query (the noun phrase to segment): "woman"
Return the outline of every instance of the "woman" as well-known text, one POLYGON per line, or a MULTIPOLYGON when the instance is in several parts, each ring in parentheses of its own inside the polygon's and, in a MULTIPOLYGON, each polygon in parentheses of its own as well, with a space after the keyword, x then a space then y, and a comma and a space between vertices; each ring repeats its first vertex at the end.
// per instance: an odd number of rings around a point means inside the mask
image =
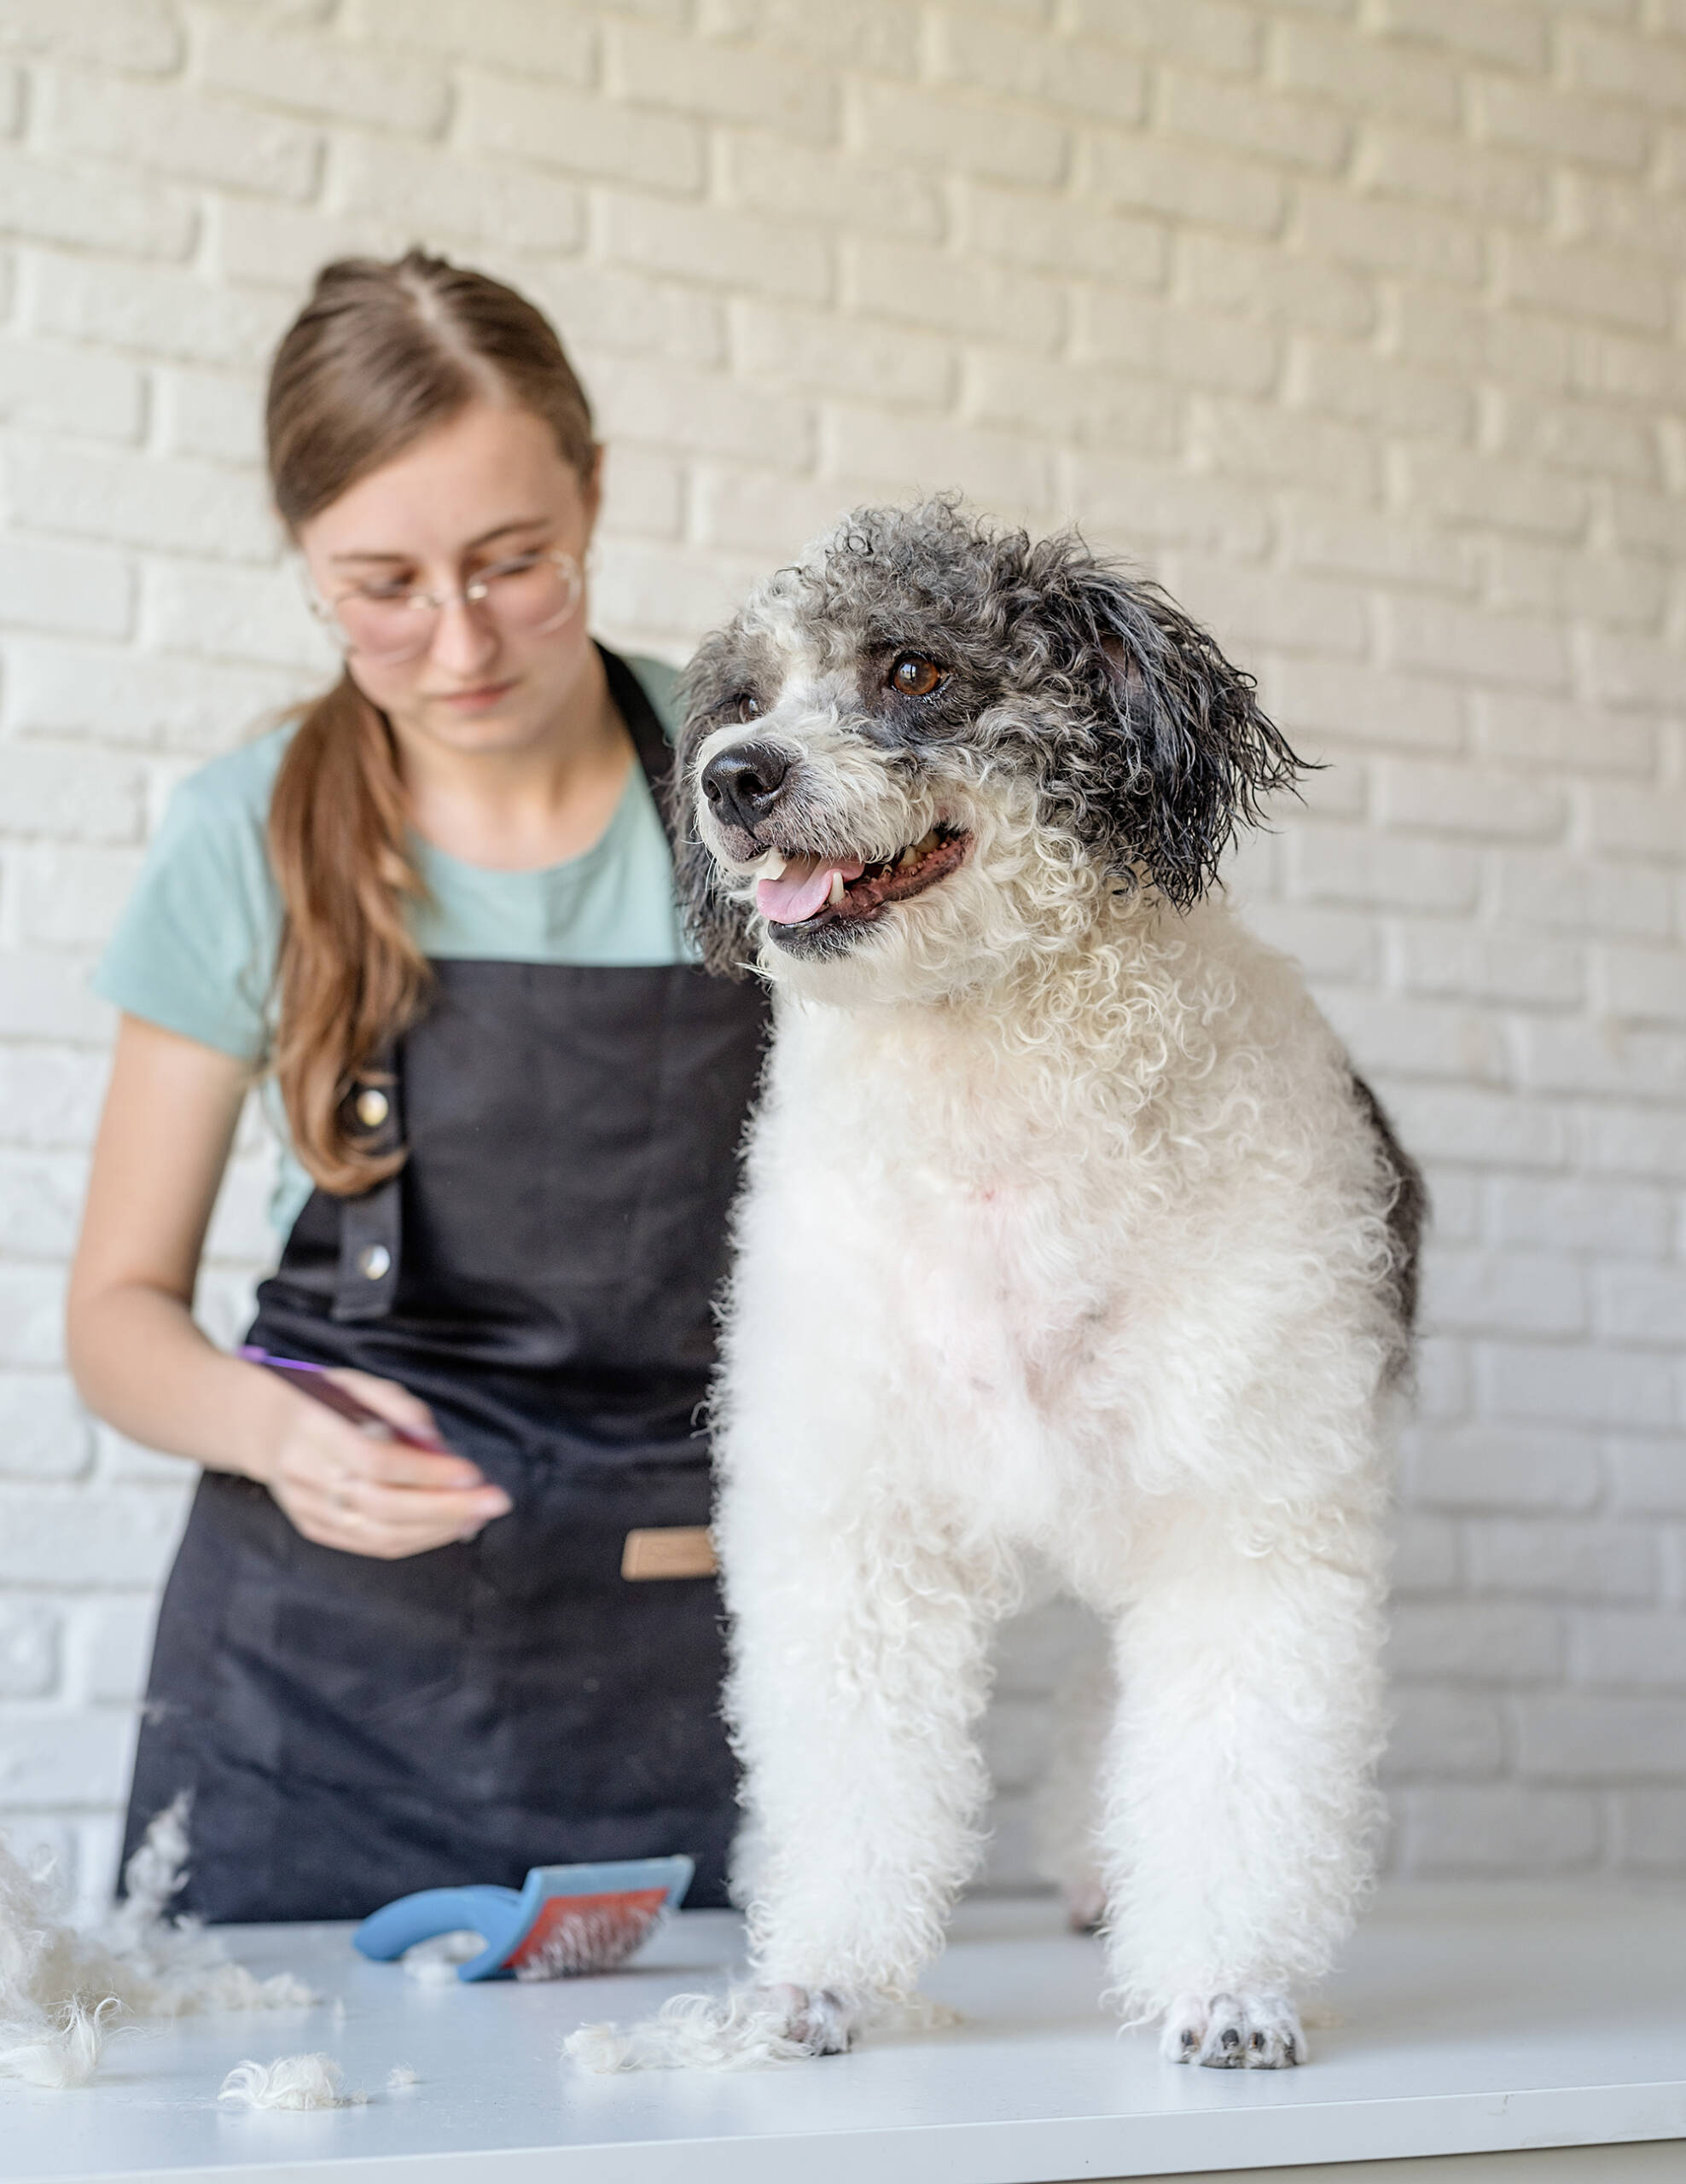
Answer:
POLYGON ((357 1916, 402 1891, 462 1881, 518 1883, 532 1863, 689 1851, 699 1863, 690 1902, 723 1902, 735 1778, 718 1714, 719 1603, 706 1559, 707 1447, 694 1425, 712 1360, 710 1303, 765 1023, 759 994, 697 969, 679 930, 658 801, 671 673, 617 659, 586 636, 584 569, 599 500, 600 457, 585 398, 546 320, 507 287, 414 251, 399 262, 330 264, 276 355, 267 404, 272 491, 345 671, 294 723, 209 764, 179 789, 96 982, 123 1013, 69 1302, 72 1364, 87 1402, 129 1435, 206 1467, 162 1606, 130 1806, 128 1843, 182 1790, 193 1797, 188 1906, 213 1921, 357 1916), (438 1450, 361 1432, 260 1365, 218 1352, 189 1316, 202 1239, 247 1085, 262 1072, 288 1146, 279 1194, 287 1241, 247 1341, 274 1355, 326 1365, 372 1409, 438 1450))

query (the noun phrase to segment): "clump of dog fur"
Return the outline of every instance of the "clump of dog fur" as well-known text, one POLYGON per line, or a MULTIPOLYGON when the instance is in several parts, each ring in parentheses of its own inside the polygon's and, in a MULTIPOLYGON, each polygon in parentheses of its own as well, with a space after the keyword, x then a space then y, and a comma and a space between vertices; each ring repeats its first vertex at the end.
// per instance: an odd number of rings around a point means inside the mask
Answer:
POLYGON ((317 2000, 311 1989, 288 1973, 261 1979, 228 1957, 222 1943, 189 1919, 172 1919, 167 1909, 185 1878, 187 1802, 184 1798, 156 1816, 125 1871, 126 1896, 96 1927, 86 1931, 69 1922, 50 1863, 27 1866, 0 1837, 0 2076, 57 2090, 85 2084, 94 2077, 110 2033, 128 2019, 172 2018, 211 2010, 250 2011, 305 2007, 317 2000))
POLYGON ((631 2034, 586 2034, 572 2052, 595 2067, 832 2053, 908 2001, 980 1849, 989 1631, 1042 1571, 1100 1618, 1102 1659, 1065 1709, 1067 1836, 1055 1864, 1072 1903, 1103 1914, 1115 2005, 1125 2022, 1160 2021, 1169 2061, 1282 2068, 1306 2053, 1292 1994, 1325 1972, 1368 1883, 1376 1820, 1389 1432, 1409 1362, 1421 1181, 1291 963, 1246 933, 1215 885, 1222 852, 1298 766, 1244 674, 1165 595, 1065 534, 1035 543, 939 502, 858 512, 764 586, 696 658, 673 793, 681 883, 706 960, 772 984, 776 1034, 748 1150, 715 1409, 716 1534, 733 1632, 728 1710, 746 1775, 753 1988, 723 2001, 683 1998, 631 2034), (932 839, 951 845, 932 886, 891 898, 872 875, 917 869, 932 839), (783 926, 764 903, 815 904, 783 926))

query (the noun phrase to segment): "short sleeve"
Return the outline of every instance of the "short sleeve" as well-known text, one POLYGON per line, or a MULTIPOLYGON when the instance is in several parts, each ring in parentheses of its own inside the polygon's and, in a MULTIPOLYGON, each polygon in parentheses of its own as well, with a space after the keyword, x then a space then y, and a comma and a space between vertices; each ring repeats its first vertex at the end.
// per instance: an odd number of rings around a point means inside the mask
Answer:
POLYGON ((281 904, 265 850, 269 797, 287 736, 280 730, 204 767, 177 787, 144 860, 133 892, 92 980, 95 991, 119 1009, 256 1066, 265 1059, 269 1045, 268 1009, 281 926, 281 904))

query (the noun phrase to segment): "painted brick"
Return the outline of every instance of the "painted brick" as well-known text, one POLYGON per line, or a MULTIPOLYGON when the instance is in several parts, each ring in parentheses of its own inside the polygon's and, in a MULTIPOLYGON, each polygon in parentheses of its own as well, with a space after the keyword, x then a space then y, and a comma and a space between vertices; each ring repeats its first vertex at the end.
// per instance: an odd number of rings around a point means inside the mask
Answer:
POLYGON ((154 1619, 152 1600, 143 1596, 133 1599, 115 1598, 78 1616, 72 1631, 73 1674, 84 1696, 91 1702, 131 1705, 144 1693, 154 1619))
POLYGON ((0 1737, 0 1806, 110 1805, 124 1795, 131 1763, 134 1722, 122 1714, 32 1714, 8 1716, 3 1737, 0 1737))
POLYGON ((183 1509, 177 1497, 138 1488, 108 1489, 96 1496, 84 1490, 18 1489, 5 1497, 6 1523, 0 1530, 0 1582, 20 1588, 152 1587, 160 1579, 174 1547, 183 1509))
POLYGON ((1396 1683, 1390 1690, 1391 1733, 1381 1765, 1384 1780, 1427 1774, 1438 1777, 1480 1777, 1497 1774, 1504 1757, 1503 1713, 1497 1698, 1483 1692, 1396 1683))
POLYGON ((81 1147, 90 1143, 99 1112, 106 1074, 103 1059, 73 1048, 28 1045, 0 1046, 0 1141, 26 1145, 81 1147))
POLYGON ((1344 423, 1284 411, 1264 404, 1203 396, 1195 402, 1191 440, 1204 466, 1222 474, 1258 479, 1354 499, 1374 499, 1380 478, 1377 450, 1372 436, 1344 423))
POLYGON ((817 303, 828 298, 833 287, 832 253, 828 241, 804 224, 771 222, 753 215, 724 213, 619 192, 604 195, 601 203, 602 245, 608 256, 649 272, 713 282, 797 302, 817 303))
MULTIPOLYGON (((666 366, 712 365, 724 362, 726 352, 724 312, 720 300, 688 286, 601 265, 541 262, 526 275, 528 293, 553 316, 580 369, 587 370, 591 358, 600 357, 602 377, 621 371, 621 356, 660 358, 666 366)), ((599 368, 590 368, 587 374, 596 384, 599 368)))
POLYGON ((1561 42, 1567 82, 1572 87, 1602 98, 1614 98, 1648 106, 1671 114, 1686 113, 1686 56, 1656 38, 1641 38, 1588 24, 1567 25, 1561 42))
POLYGON ((247 99, 321 118, 331 117, 390 130, 430 135, 442 130, 449 107, 449 84, 438 65, 387 51, 376 53, 317 35, 287 35, 214 16, 206 19, 197 49, 197 66, 206 84, 247 99))
POLYGON ((1667 1362, 1643 1352, 1563 1345, 1550 1348, 1496 1344, 1486 1345, 1481 1360, 1485 1406, 1496 1418, 1558 1425, 1566 1422, 1642 1429, 1666 1428, 1675 1421, 1672 1379, 1667 1362))
POLYGON ((130 843, 138 839, 142 820, 142 776, 134 764, 73 746, 19 741, 6 746, 4 759, 6 825, 8 834, 56 836, 101 842, 130 843))
POLYGON ((1042 193, 970 179, 958 185, 959 240, 964 250, 1042 272, 1063 271, 1087 282, 1105 284, 1121 281, 1134 290, 1156 287, 1163 282, 1168 258, 1166 231, 1160 222, 1105 212, 1042 193))
POLYGON ((65 1481, 84 1476, 92 1459, 93 1447, 90 1425, 67 1380, 59 1373, 0 1371, 0 1478, 65 1481))
POLYGON ((1677 1118, 1667 1112, 1648 1112, 1613 1103, 1588 1110, 1582 1124, 1587 1164, 1595 1172, 1640 1177, 1656 1176, 1686 1182, 1686 1138, 1683 1138, 1677 1118))
POLYGON ((598 396, 602 428, 607 435, 702 452, 803 466, 811 459, 814 439, 812 418, 805 407, 770 394, 767 390, 718 376, 628 363, 602 376, 598 396))
POLYGON ((1634 172, 1642 170, 1650 156, 1653 131, 1632 113, 1594 101, 1501 78, 1475 78, 1469 84, 1473 126, 1478 137, 1490 142, 1536 152, 1555 160, 1568 159, 1634 172))
POLYGON ((374 44, 410 51, 423 49, 486 65, 509 67, 523 77, 552 77, 577 87, 590 84, 596 73, 596 43, 595 25, 584 13, 561 8, 533 9, 523 0, 357 0, 349 13, 349 27, 374 44))
MULTIPOLYGON (((1354 585, 1276 572, 1245 569, 1229 562, 1183 555, 1177 562, 1177 588, 1191 612, 1209 625, 1230 655, 1243 658, 1259 647, 1358 657, 1368 650, 1369 623, 1364 595, 1354 585)), ((1313 794, 1319 784, 1310 781, 1305 793, 1313 794)))
POLYGON ((1650 723, 1577 704, 1557 703, 1539 698, 1485 691, 1478 694, 1473 706, 1477 746, 1490 758, 1579 772, 1649 774, 1656 762, 1656 736, 1650 723))
POLYGON ((741 552, 762 555, 781 563, 847 511, 848 497, 829 482, 790 479, 780 472, 704 464, 695 473, 695 533, 703 542, 741 552))
POLYGON ((1496 313, 1484 299, 1462 291, 1425 283, 1401 282, 1394 291, 1389 315, 1390 346, 1401 359, 1468 375, 1491 377, 1508 385, 1561 392, 1574 384, 1574 357, 1583 330, 1568 319, 1533 312, 1496 313))
POLYGON ((1183 438, 1184 405, 1177 389, 1148 376, 1130 377, 1113 370, 1079 370, 1068 364, 991 351, 974 351, 966 360, 959 409, 968 421, 1098 448, 1108 452, 1173 456, 1183 438))
POLYGON ((1618 1187, 1608 1183, 1554 1182, 1500 1177, 1491 1186, 1490 1202, 1495 1239, 1503 1244, 1552 1246, 1619 1258, 1662 1257, 1667 1252, 1671 1217, 1671 1200, 1663 1190, 1618 1187))
POLYGON ((1370 268, 1474 286, 1485 278, 1485 254, 1483 236, 1463 218, 1422 206, 1401 204, 1378 198, 1362 198, 1335 184, 1305 183, 1298 192, 1298 231, 1306 251, 1370 268))
POLYGON ((1288 659, 1271 664, 1272 702, 1283 725, 1292 732, 1320 732, 1350 737, 1368 746, 1392 746, 1443 752, 1456 749, 1463 740, 1463 706, 1459 691, 1445 682, 1416 680, 1370 667, 1305 658, 1288 659))
POLYGON ((91 259, 55 258, 43 259, 34 270, 31 293, 32 329, 39 333, 189 363, 250 367, 267 355, 297 299, 281 307, 274 299, 231 291, 189 276, 91 259))
POLYGON ((1540 938, 1528 931, 1480 931, 1454 920, 1416 920, 1403 926, 1397 937, 1398 974, 1406 991, 1539 1006, 1568 1007, 1583 1002, 1588 985, 1583 950, 1564 943, 1540 938))
POLYGON ((832 476, 872 485, 903 497, 953 487, 983 504, 1013 512, 1046 506, 1049 485, 1048 465, 1040 453, 1014 436, 913 421, 892 414, 839 405, 828 418, 824 468, 832 476))
POLYGON ((32 0, 0 0, 0 46, 29 54, 60 56, 125 71, 166 73, 176 69, 182 54, 182 34, 174 9, 164 0, 126 0, 120 9, 113 9, 108 0, 55 0, 51 9, 44 9, 32 0))
POLYGON ((1686 1023, 1686 954, 1677 949, 1606 948, 1600 955, 1601 984, 1606 1005, 1614 1013, 1632 1018, 1686 1023))
POLYGON ((1338 335, 1362 335, 1373 330, 1378 312, 1374 282, 1359 270, 1283 253, 1278 247, 1196 229, 1183 229, 1176 234, 1174 253, 1178 286, 1192 303, 1219 313, 1260 318, 1299 332, 1313 331, 1338 335))
POLYGON ((1673 304, 1671 282, 1665 270, 1642 259, 1620 257, 1608 251, 1538 243, 1521 236, 1503 235, 1497 240, 1498 289, 1503 301, 1584 314, 1626 327, 1660 332, 1671 323, 1673 304))
POLYGON ((1598 1326, 1615 1340, 1655 1345, 1677 1349, 1686 1343, 1686 1269, 1619 1266, 1601 1269, 1594 1277, 1598 1326))
POLYGON ((1096 288, 1080 295, 1073 347, 1073 355, 1084 361, 1096 359, 1164 378, 1171 384, 1256 396, 1268 392, 1279 374, 1280 346, 1275 333, 1154 299, 1096 288))
POLYGON ((1290 896, 1305 900, 1445 911, 1474 907, 1480 886, 1480 865, 1474 852, 1459 847, 1378 839, 1358 828, 1323 827, 1299 831, 1288 843, 1290 896))
MULTIPOLYGON (((138 849, 84 846, 41 842, 20 850, 15 856, 18 927, 25 942, 52 949, 100 950, 105 945, 138 874, 142 854, 138 849)), ((73 1238, 74 1196, 63 1209, 65 1226, 62 1234, 44 1248, 49 1253, 68 1250, 73 1238)))
POLYGON ((852 85, 851 107, 846 120, 846 136, 854 152, 873 160, 1048 186, 1064 179, 1071 154, 1064 123, 1024 113, 1003 111, 997 104, 951 98, 936 102, 924 88, 867 81, 852 85))
POLYGON ((261 114, 232 101, 205 98, 183 87, 62 73, 49 81, 43 123, 47 144, 65 153, 133 164, 165 176, 303 200, 317 188, 323 142, 318 130, 279 116, 261 114))
POLYGON ((1392 1581, 1395 1599, 1442 1595, 1457 1583, 1461 1570, 1461 1553, 1458 1530, 1451 1519, 1419 1511, 1399 1511, 1393 1517, 1392 1581))
POLYGON ((59 1618, 48 1608, 27 1603, 0 1604, 0 1699, 37 1699, 50 1695, 58 1682, 61 1649, 59 1618))
POLYGON ((513 164, 471 163, 442 148, 420 147, 370 136, 347 139, 336 167, 336 195, 346 215, 384 224, 390 229, 437 236, 459 235, 489 242, 502 250, 573 251, 583 244, 585 233, 585 201, 578 186, 513 164))
POLYGON ((936 82, 1091 115, 1113 125, 1141 119, 1146 103, 1146 72, 1139 62, 1108 43, 1049 38, 1045 32, 1020 32, 971 9, 962 20, 953 10, 939 11, 930 19, 929 71, 936 82))
POLYGON ((1549 51, 1546 22, 1523 9, 1485 0, 1379 0, 1369 18, 1375 28, 1404 39, 1418 40, 1434 47, 1445 47, 1524 72, 1538 73, 1546 67, 1549 51))
POLYGON ((605 466, 605 501, 602 521, 607 535, 628 534, 677 538, 683 529, 686 483, 682 466, 673 457, 628 445, 607 450, 605 466))
MULTIPOLYGON (((208 755, 272 713, 308 694, 320 677, 134 653, 117 648, 19 639, 8 647, 7 714, 11 727, 24 730, 97 736, 119 744, 157 746, 208 755)), ((105 1019, 98 1016, 77 1019, 101 1026, 105 1019)))
POLYGON ((0 340, 0 415, 20 427, 130 443, 141 437, 146 412, 146 389, 142 373, 133 364, 71 348, 50 346, 14 338, 0 340))
MULTIPOLYGON (((889 75, 915 75, 919 66, 919 21, 916 9, 903 0, 840 0, 823 9, 814 9, 808 0, 698 0, 696 22, 706 35, 759 38, 832 62, 889 75)), ((654 0, 655 4, 634 11, 663 15, 682 22, 688 13, 688 0, 654 0)))
POLYGON ((1456 70, 1439 58, 1427 59, 1356 34, 1342 27, 1288 20, 1276 23, 1270 61, 1275 79, 1289 88, 1408 120, 1451 127, 1461 119, 1461 90, 1456 70))
POLYGON ((1383 601, 1382 654, 1388 662, 1469 681, 1551 690, 1564 688, 1570 680, 1570 660, 1561 626, 1525 617, 1491 615, 1455 602, 1400 594, 1383 601))
POLYGON ((733 200, 759 212, 911 241, 939 242, 947 231, 948 219, 943 191, 935 178, 906 166, 851 156, 829 145, 798 142, 769 134, 730 130, 717 136, 717 151, 726 192, 733 200))
POLYGON ((162 451, 250 467, 260 462, 263 455, 262 387, 256 375, 177 367, 157 373, 154 383, 156 443, 162 451))
POLYGON ((1611 1478, 1613 1507, 1622 1514, 1686 1515, 1686 1441, 1678 1438, 1616 1437, 1606 1440, 1603 1456, 1611 1478))
POLYGON ((1162 124, 1175 132, 1298 167, 1330 172, 1343 165, 1352 142, 1353 127, 1346 117, 1320 103, 1263 93, 1256 84, 1231 83, 1171 69, 1160 71, 1158 113, 1162 124))
POLYGON ((740 44, 718 44, 675 37, 650 26, 630 22, 609 26, 605 30, 605 73, 611 92, 630 102, 666 107, 685 114, 780 129, 807 140, 834 136, 839 117, 834 74, 794 57, 740 44))
POLYGON ((1480 770, 1468 764, 1436 764, 1420 759, 1391 758, 1378 761, 1375 771, 1378 818, 1387 827, 1502 839, 1555 837, 1563 830, 1567 806, 1562 791, 1520 775, 1480 770))
POLYGON ((519 81, 478 69, 464 69, 458 73, 458 133, 465 148, 573 171, 596 180, 610 180, 687 193, 701 189, 705 170, 704 134, 698 122, 575 96, 550 85, 519 81))
POLYGON ((1580 1610, 1573 1617, 1574 1644, 1578 1680, 1590 1687, 1637 1689, 1668 1689, 1686 1683, 1686 1612, 1580 1610))
POLYGON ((1619 1799, 1619 1858, 1622 1867, 1643 1873, 1678 1873, 1683 1862, 1683 1845, 1686 1844, 1686 1792, 1666 1789, 1637 1790, 1624 1792, 1619 1799))
POLYGON ((1322 415, 1343 418, 1392 435, 1462 443, 1473 438, 1475 414, 1471 392, 1439 375, 1379 359, 1362 346, 1307 340, 1294 344, 1288 380, 1288 398, 1297 406, 1322 415))
POLYGON ((1255 235, 1275 235, 1282 225, 1288 198, 1282 180, 1270 167, 1152 136, 1104 134, 1091 139, 1086 148, 1083 173, 1084 189, 1108 203, 1255 235))
POLYGON ((1542 226, 1550 212, 1550 177, 1544 163, 1514 154, 1382 125, 1365 131, 1354 163, 1354 177, 1364 188, 1383 196, 1407 198, 1460 210, 1475 217, 1526 226, 1542 226))
POLYGON ((62 545, 44 538, 15 537, 0 539, 0 596, 4 596, 9 619, 20 628, 94 637, 121 638, 132 624, 134 584, 130 564, 117 554, 62 545))
POLYGON ((1655 1597, 1660 1565, 1655 1529, 1601 1520, 1578 1523, 1543 1517, 1474 1518, 1466 1520, 1465 1540, 1471 1576, 1478 1588, 1560 1600, 1642 1600, 1655 1597))
MULTIPOLYGON (((86 990, 85 974, 92 964, 69 964, 62 953, 9 949, 0 952, 0 1038, 78 1042, 95 1046, 109 1039, 114 1023, 113 1013, 86 990)), ((0 1362, 49 1363, 56 1361, 56 1306, 44 1306, 47 1317, 38 1320, 34 1303, 20 1304, 0 1281, 4 1310, 15 1307, 25 1316, 14 1333, 23 1350, 9 1349, 6 1331, 0 1326, 0 1362), (51 1333, 46 1347, 38 1347, 38 1338, 44 1328, 51 1333)), ((28 1287, 33 1275, 21 1277, 28 1287)))
POLYGON ((1588 1793, 1500 1784, 1428 1785, 1409 1792, 1402 1802, 1404 1862, 1413 1876, 1480 1876, 1574 1873, 1592 1865, 1600 1850, 1601 1834, 1597 1801, 1588 1793))
POLYGON ((1506 850, 1494 858, 1496 885, 1495 907, 1499 915, 1562 931, 1648 936, 1667 934, 1671 926, 1671 894, 1666 874, 1639 866, 1578 862, 1557 851, 1506 850))
POLYGON ((227 555, 242 561, 268 561, 276 549, 276 529, 256 484, 216 467, 125 453, 94 453, 63 444, 15 448, 6 465, 6 482, 15 520, 48 529, 132 543, 227 555))
MULTIPOLYGON (((1584 1272, 1573 1260, 1542 1253, 1498 1252, 1489 1251, 1430 1252, 1424 1265, 1424 1309, 1426 1326, 1462 1331, 1538 1334, 1582 1333, 1590 1323, 1584 1272)), ((1575 1505, 1584 1506, 1596 1495, 1596 1464, 1582 1476, 1575 1505)), ((1532 1507, 1532 1497, 1519 1488, 1514 1499, 1532 1507)))
POLYGON ((1114 38, 1156 60, 1171 55, 1201 67, 1239 74, 1250 74, 1258 64, 1261 31, 1255 11, 1239 5, 1212 4, 1212 0, 1070 0, 1068 13, 1078 28, 1096 36, 1114 38))
POLYGON ((1524 1696, 1517 1701, 1515 1723, 1518 1770, 1526 1777, 1548 1780, 1593 1783, 1664 1778, 1680 1773, 1686 1760, 1686 1700, 1566 1693, 1524 1696))
POLYGON ((926 247, 882 243, 845 246, 845 289, 853 310, 983 341, 998 341, 1041 354, 1051 354, 1061 343, 1065 323, 1065 300, 1060 284, 997 264, 980 265, 926 247))
POLYGON ((1529 1683, 1554 1681, 1561 1675, 1567 1649, 1564 1613, 1555 1606, 1505 1600, 1462 1603, 1401 1602, 1392 1612, 1387 1658, 1394 1673, 1419 1679, 1445 1678, 1470 1682, 1529 1683))
POLYGON ((191 253, 197 224, 191 200, 183 191, 154 181, 114 193, 108 177, 81 173, 67 164, 49 166, 33 153, 0 148, 0 233, 33 241, 113 250, 166 259, 181 259, 191 253))
POLYGON ((1383 513, 1307 498, 1289 500, 1282 511, 1282 543, 1288 560, 1298 566, 1334 574, 1366 576, 1387 584, 1400 583, 1466 592, 1474 588, 1475 557, 1465 542, 1448 538, 1444 530, 1391 509, 1383 513))

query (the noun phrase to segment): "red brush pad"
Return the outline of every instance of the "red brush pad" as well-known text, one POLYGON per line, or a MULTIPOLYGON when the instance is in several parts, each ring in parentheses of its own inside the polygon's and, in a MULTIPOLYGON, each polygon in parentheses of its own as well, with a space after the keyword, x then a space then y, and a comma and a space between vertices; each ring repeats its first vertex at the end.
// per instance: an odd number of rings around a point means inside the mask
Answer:
POLYGON ((506 1965, 519 1976, 556 1977, 606 1968, 631 1953, 649 1930, 667 1901, 667 1890, 657 1887, 548 1899, 531 1929, 509 1958, 506 1965))

